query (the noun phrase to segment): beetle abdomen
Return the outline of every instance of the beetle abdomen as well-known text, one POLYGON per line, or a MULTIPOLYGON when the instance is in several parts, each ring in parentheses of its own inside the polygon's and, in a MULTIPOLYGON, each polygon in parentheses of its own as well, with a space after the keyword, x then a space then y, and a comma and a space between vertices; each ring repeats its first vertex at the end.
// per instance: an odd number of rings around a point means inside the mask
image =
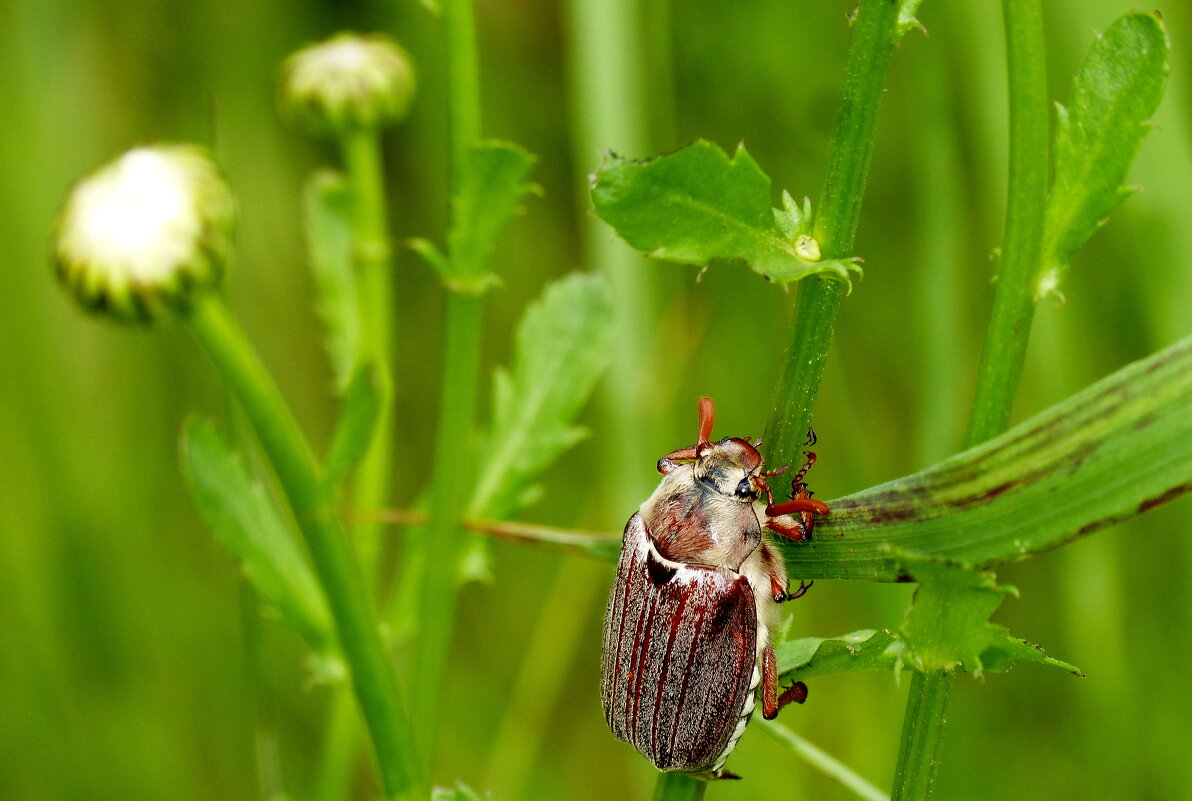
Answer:
POLYGON ((730 571, 670 562, 659 557, 651 545, 640 515, 633 515, 626 527, 616 579, 607 607, 602 665, 602 697, 606 719, 615 736, 632 744, 661 770, 715 772, 740 734, 739 724, 757 684, 752 681, 756 666, 757 624, 753 593, 746 579, 730 571))

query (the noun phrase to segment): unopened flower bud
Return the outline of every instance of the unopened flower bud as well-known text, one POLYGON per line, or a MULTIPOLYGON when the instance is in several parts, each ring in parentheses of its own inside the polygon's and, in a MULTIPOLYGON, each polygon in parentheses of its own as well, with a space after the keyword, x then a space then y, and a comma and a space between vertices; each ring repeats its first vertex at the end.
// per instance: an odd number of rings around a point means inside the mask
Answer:
POLYGON ((352 130, 376 128, 400 120, 405 114, 414 93, 415 81, 414 71, 408 54, 387 36, 341 33, 323 42, 306 47, 291 55, 283 65, 282 86, 283 95, 290 108, 320 133, 341 133, 352 130))
POLYGON ((164 307, 185 308, 195 293, 218 285, 228 253, 235 212, 232 194, 206 150, 185 144, 135 148, 81 181, 72 190, 60 215, 55 240, 55 260, 59 278, 84 307, 129 320, 150 320, 164 307))

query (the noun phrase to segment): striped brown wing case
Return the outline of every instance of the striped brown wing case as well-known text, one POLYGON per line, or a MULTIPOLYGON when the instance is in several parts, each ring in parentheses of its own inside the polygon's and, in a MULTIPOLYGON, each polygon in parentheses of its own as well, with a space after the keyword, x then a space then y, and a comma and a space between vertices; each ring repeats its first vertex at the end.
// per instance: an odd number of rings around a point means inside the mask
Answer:
POLYGON ((756 661, 757 620, 752 590, 744 576, 703 566, 665 564, 655 556, 639 513, 633 515, 626 526, 615 583, 607 607, 602 665, 602 698, 606 719, 615 736, 630 743, 660 769, 699 772, 710 770, 729 744, 749 694, 756 661))

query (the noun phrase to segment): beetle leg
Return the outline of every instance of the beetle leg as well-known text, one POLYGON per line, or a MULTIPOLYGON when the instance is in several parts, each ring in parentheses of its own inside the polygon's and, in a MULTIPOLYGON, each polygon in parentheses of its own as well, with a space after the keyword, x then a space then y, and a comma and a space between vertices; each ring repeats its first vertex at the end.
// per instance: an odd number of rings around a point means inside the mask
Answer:
POLYGON ((803 703, 807 696, 807 688, 803 682, 796 682, 779 694, 778 689, 778 671, 774 647, 772 643, 767 645, 763 653, 763 681, 763 697, 762 701, 763 717, 768 720, 775 718, 781 708, 793 701, 797 703, 803 703))

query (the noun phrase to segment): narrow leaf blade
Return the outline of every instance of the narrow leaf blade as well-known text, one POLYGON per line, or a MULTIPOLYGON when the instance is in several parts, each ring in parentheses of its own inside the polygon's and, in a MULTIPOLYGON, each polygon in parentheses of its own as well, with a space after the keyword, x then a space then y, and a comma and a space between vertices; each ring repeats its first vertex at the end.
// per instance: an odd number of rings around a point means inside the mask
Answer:
POLYGON ((317 292, 316 309, 325 326, 325 345, 329 355, 337 393, 345 392, 355 366, 361 335, 357 303, 357 290, 353 267, 353 240, 350 219, 351 194, 342 176, 330 170, 323 170, 312 175, 305 189, 304 206, 309 255, 317 292))
POLYGON ((325 598, 300 550, 295 536, 261 486, 251 479, 240 458, 229 448, 209 421, 194 418, 185 425, 181 440, 181 459, 182 471, 199 511, 217 536, 239 563, 261 599, 276 611, 281 621, 294 628, 318 651, 332 643, 332 628, 325 598))
POLYGON ((1076 81, 1070 108, 1059 110, 1055 141, 1055 178, 1046 213, 1043 245, 1044 263, 1036 284, 1036 296, 1056 291, 1071 255, 1096 231, 1130 192, 1124 185, 1128 170, 1150 126, 1148 121, 1161 99, 1169 70, 1169 42, 1161 18, 1155 13, 1132 12, 1119 18, 1093 44, 1076 81))
POLYGON ((839 261, 819 261, 807 258, 814 252, 791 234, 801 219, 789 220, 792 203, 777 211, 771 204, 771 182, 742 145, 731 158, 715 144, 702 140, 669 154, 641 162, 613 156, 597 174, 591 191, 596 213, 632 246, 648 255, 676 262, 703 265, 715 259, 742 260, 763 276, 784 284, 815 273, 831 273, 847 280, 852 265, 839 261))

